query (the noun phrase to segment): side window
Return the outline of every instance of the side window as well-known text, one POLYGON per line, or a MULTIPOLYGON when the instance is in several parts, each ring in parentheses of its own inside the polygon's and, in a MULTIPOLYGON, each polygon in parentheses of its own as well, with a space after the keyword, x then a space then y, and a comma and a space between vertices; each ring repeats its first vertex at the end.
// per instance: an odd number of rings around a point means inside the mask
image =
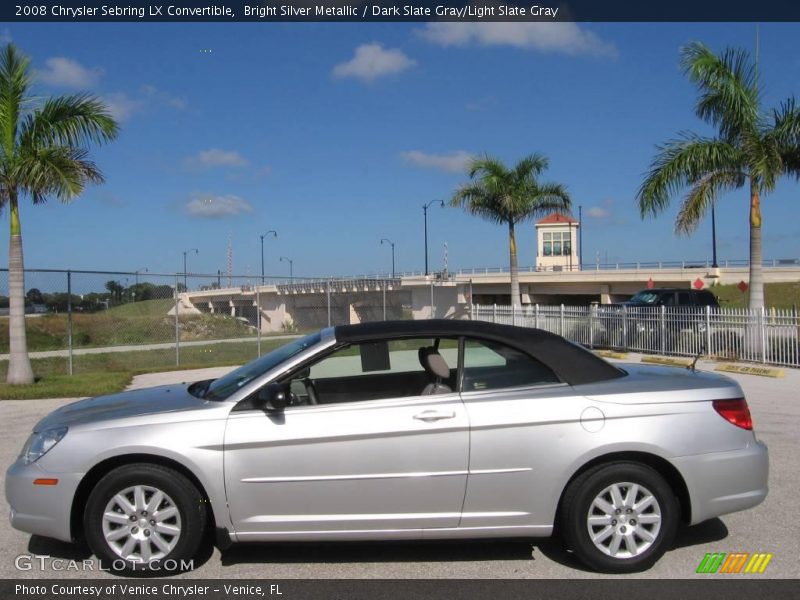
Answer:
POLYGON ((454 389, 458 358, 458 341, 447 339, 416 338, 353 344, 338 350, 291 377, 289 381, 292 394, 291 405, 330 404, 418 396, 428 392, 429 386, 437 383, 436 393, 445 393, 454 389), (436 347, 448 370, 445 377, 437 377, 426 370, 421 363, 420 349, 431 349, 436 347))
POLYGON ((689 291, 678 291, 678 307, 689 307, 694 305, 691 292, 689 291))
POLYGON ((718 303, 715 296, 710 292, 705 290, 697 292, 697 304, 704 307, 707 306, 715 307, 718 303))
POLYGON ((464 392, 555 383, 559 383, 558 379, 553 371, 540 362, 517 350, 495 342, 479 340, 466 340, 464 352, 463 388, 464 392))
POLYGON ((675 296, 674 292, 666 292, 661 295, 658 305, 669 307, 675 306, 675 296))

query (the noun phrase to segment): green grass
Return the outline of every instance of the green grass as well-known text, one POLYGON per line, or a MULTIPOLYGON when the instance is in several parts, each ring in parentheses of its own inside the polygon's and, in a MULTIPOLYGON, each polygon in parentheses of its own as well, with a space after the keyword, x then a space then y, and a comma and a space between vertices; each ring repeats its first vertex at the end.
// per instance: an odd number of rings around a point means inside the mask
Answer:
MULTIPOLYGON (((767 308, 790 309, 794 307, 800 308, 800 282, 765 283, 765 301, 767 308)), ((709 288, 717 297, 722 307, 727 308, 743 308, 747 307, 748 296, 747 292, 742 293, 736 285, 720 285, 709 288)))
POLYGON ((132 374, 127 372, 97 372, 74 376, 49 374, 38 379, 36 383, 29 385, 9 385, 4 383, 0 384, 0 399, 11 400, 19 400, 53 398, 62 398, 104 395, 121 391, 129 384, 132 378, 132 374))
MULTIPOLYGON (((95 347, 172 342, 175 338, 175 318, 167 314, 173 304, 171 300, 150 300, 118 306, 98 313, 73 313, 73 347, 95 347)), ((181 341, 187 341, 250 337, 255 337, 255 331, 245 323, 228 315, 199 314, 180 317, 181 341)), ((66 314, 47 314, 25 319, 29 352, 63 349, 67 348, 68 318, 66 314)), ((0 353, 8 353, 8 317, 0 318, 0 353)))
MULTIPOLYGON (((73 357, 73 377, 67 376, 68 364, 66 356, 31 360, 37 382, 31 385, 15 386, 0 383, 0 399, 23 399, 90 396, 112 393, 123 390, 134 375, 146 373, 194 369, 210 367, 241 365, 257 358, 257 344, 253 342, 222 343, 182 348, 180 365, 176 365, 175 348, 168 349, 79 355, 73 357)), ((261 345, 262 355, 288 342, 286 340, 273 340, 263 339, 261 345)), ((0 381, 4 381, 7 373, 7 361, 0 361, 0 381)))

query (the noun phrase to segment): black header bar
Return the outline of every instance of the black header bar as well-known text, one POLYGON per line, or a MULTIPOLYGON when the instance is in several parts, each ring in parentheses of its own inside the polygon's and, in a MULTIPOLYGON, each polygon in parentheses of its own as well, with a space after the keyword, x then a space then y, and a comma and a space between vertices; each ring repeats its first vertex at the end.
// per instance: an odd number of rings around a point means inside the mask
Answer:
POLYGON ((570 0, 566 2, 555 0, 475 0, 468 2, 461 0, 218 0, 161 0, 151 1, 131 0, 4 0, 0 5, 0 21, 9 22, 302 22, 369 22, 461 21, 468 22, 493 21, 518 21, 555 22, 564 21, 609 22, 800 22, 800 2, 793 0, 662 0, 570 0))

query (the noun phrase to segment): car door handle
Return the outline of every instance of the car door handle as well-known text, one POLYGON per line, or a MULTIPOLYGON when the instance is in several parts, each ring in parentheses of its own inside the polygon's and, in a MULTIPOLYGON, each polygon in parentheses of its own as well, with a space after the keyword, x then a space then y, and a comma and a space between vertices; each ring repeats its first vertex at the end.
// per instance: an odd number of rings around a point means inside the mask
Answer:
POLYGON ((434 410, 427 410, 413 416, 414 419, 423 421, 428 422, 432 422, 444 419, 448 419, 453 418, 456 416, 454 411, 446 412, 442 412, 434 410))

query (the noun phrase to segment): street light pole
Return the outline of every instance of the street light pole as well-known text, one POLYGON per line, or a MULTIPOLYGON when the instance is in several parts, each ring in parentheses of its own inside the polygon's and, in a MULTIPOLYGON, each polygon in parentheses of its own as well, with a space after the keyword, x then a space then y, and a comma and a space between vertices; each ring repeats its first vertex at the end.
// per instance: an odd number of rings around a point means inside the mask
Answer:
POLYGON ((582 270, 582 234, 583 230, 582 215, 582 205, 579 205, 579 245, 579 270, 582 270))
POLYGON ((391 247, 392 259, 392 278, 395 279, 395 243, 390 240, 386 238, 382 238, 380 242, 382 246, 384 242, 389 243, 391 247))
POLYGON ((289 264, 289 274, 290 280, 293 280, 293 260, 287 257, 283 256, 281 256, 279 260, 282 262, 286 260, 289 264))
POLYGON ((717 255, 716 235, 715 214, 715 203, 716 202, 712 201, 711 206, 711 212, 712 234, 712 268, 718 268, 717 255))
POLYGON ((261 280, 262 286, 265 282, 264 259, 264 238, 270 234, 277 238, 277 232, 274 230, 270 230, 260 236, 261 246, 261 280))
POLYGON ((183 251, 183 263, 184 283, 185 291, 188 291, 187 274, 187 254, 193 252, 196 254, 199 254, 199 249, 193 248, 183 251))
POLYGON ((423 204, 424 222, 424 241, 425 263, 425 273, 426 277, 429 273, 428 260, 428 241, 427 218, 427 211, 430 206, 438 202, 439 202, 441 207, 444 207, 444 200, 433 200, 424 205, 423 204))

